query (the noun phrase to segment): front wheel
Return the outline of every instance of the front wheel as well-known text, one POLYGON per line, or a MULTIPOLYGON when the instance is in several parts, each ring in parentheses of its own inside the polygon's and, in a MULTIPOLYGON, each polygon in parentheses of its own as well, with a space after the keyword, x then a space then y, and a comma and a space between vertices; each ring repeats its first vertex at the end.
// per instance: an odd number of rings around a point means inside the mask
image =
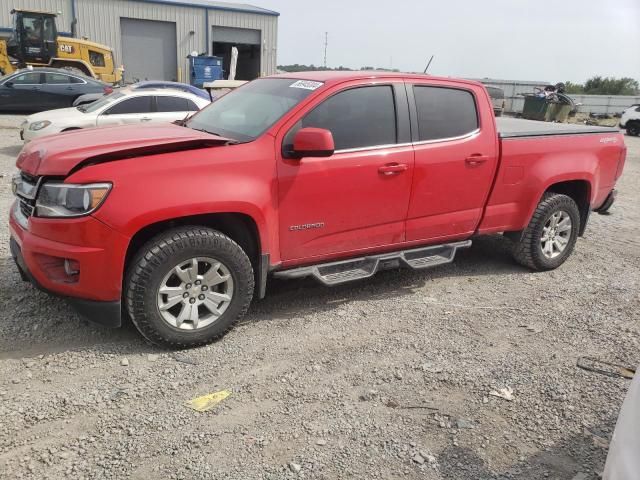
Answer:
POLYGON ((225 335, 246 312, 252 299, 254 288, 254 276, 251 262, 241 247, 230 238, 218 231, 202 227, 183 227, 166 232, 152 239, 144 245, 132 261, 128 270, 125 288, 125 301, 128 312, 134 324, 143 336, 154 344, 172 348, 192 347, 209 343, 225 335))
POLYGON ((514 243, 513 256, 517 262, 533 270, 542 271, 555 269, 564 263, 571 254, 575 246, 580 228, 580 215, 578 207, 574 200, 566 195, 549 192, 545 194, 538 205, 528 226, 522 233, 518 241, 514 243))

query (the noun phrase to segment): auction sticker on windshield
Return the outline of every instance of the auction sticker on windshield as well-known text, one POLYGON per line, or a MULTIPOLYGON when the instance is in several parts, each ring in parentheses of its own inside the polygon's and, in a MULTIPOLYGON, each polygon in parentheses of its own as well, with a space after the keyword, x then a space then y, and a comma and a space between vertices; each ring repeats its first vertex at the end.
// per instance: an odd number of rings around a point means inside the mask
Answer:
POLYGON ((310 90, 314 90, 318 88, 323 85, 323 82, 311 81, 303 80, 299 80, 290 85, 290 88, 298 88, 310 90))

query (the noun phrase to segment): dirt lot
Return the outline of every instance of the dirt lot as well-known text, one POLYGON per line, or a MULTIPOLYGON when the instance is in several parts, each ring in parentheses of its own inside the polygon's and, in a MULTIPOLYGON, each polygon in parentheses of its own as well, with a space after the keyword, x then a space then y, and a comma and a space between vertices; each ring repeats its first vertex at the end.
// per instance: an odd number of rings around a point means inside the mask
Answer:
MULTIPOLYGON (((388 271, 369 281, 331 289, 308 282, 271 282, 267 299, 254 304, 246 320, 220 343, 177 354, 148 346, 131 326, 112 331, 81 321, 63 301, 47 296, 21 281, 9 255, 6 220, 0 231, 0 478, 147 479, 415 478, 432 479, 596 479, 605 459, 607 446, 629 381, 583 371, 574 365, 582 354, 634 366, 640 363, 640 240, 640 138, 626 138, 630 155, 612 216, 594 215, 572 258, 556 272, 533 274, 513 264, 502 237, 480 238, 451 265, 426 272, 388 271), (234 392, 216 410, 200 414, 183 406, 190 398, 223 389, 234 392), (489 394, 493 389, 513 388, 512 402, 489 394)), ((11 201, 10 178, 20 145, 14 128, 0 128, 0 214, 6 219, 11 201)), ((4 117, 0 125, 17 125, 19 120, 4 117)))

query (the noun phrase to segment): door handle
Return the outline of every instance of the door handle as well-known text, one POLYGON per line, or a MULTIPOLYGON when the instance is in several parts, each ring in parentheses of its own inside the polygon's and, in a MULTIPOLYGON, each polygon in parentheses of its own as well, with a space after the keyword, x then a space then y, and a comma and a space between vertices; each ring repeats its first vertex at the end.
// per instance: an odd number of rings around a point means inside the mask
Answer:
POLYGON ((469 166, 477 166, 482 164, 488 161, 489 157, 484 155, 478 154, 474 155, 472 155, 466 158, 465 161, 469 166))
POLYGON ((147 117, 142 117, 141 120, 143 122, 147 122, 152 120, 151 118, 147 117))
POLYGON ((379 167, 378 170, 379 173, 387 176, 394 175, 404 172, 408 169, 408 165, 406 164, 390 163, 392 164, 387 164, 379 167))

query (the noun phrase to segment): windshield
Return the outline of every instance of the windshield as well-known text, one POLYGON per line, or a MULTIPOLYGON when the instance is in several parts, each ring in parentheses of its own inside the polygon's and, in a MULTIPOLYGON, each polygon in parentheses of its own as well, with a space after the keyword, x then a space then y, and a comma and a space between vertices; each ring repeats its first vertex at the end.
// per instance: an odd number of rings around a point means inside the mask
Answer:
POLYGON ((85 112, 92 112, 96 111, 117 99, 123 97, 125 94, 118 92, 114 92, 86 105, 82 105, 77 107, 77 109, 84 113, 85 112))
POLYGON ((273 78, 265 78, 256 80, 218 99, 193 117, 186 123, 187 127, 226 137, 241 142, 247 142, 255 139, 269 128, 285 114, 319 87, 323 86, 321 82, 303 81, 293 79, 273 78))

